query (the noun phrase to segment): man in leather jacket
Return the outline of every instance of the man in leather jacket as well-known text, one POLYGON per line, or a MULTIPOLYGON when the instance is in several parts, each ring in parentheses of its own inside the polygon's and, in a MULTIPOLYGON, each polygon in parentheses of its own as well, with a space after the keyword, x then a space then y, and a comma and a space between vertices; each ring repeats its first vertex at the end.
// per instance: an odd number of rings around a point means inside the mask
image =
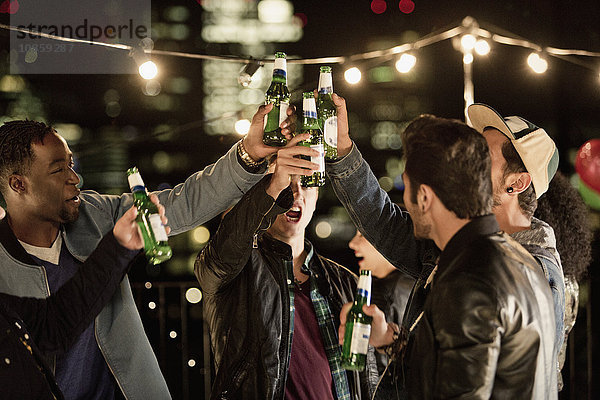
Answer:
MULTIPOLYGON (((518 398, 557 399, 556 355, 554 351, 554 319, 552 295, 545 276, 531 255, 505 233, 500 232, 492 210, 491 162, 487 143, 481 135, 461 122, 424 115, 411 123, 404 133, 403 143, 406 158, 404 203, 410 213, 416 238, 433 240, 441 252, 437 265, 427 279, 425 286, 429 291, 422 311, 410 329, 415 331, 410 338, 392 324, 387 324, 383 312, 373 305, 362 309, 373 318, 370 343, 397 358, 405 357, 406 387, 410 398, 518 398)), ((345 312, 352 305, 346 304, 341 313, 340 335, 344 332, 345 312)))
POLYGON ((356 289, 357 277, 345 268, 317 254, 312 244, 303 237, 316 206, 318 188, 305 188, 300 186, 298 175, 310 175, 317 165, 294 156, 316 156, 316 151, 295 144, 307 138, 306 134, 296 136, 286 147, 278 151, 275 171, 255 185, 223 219, 218 231, 196 260, 195 272, 204 294, 204 314, 209 324, 215 361, 216 374, 211 399, 369 399, 377 378, 374 353, 371 347, 367 369, 361 373, 350 374, 341 368, 341 352, 337 336, 338 315, 343 304, 352 300, 356 289))

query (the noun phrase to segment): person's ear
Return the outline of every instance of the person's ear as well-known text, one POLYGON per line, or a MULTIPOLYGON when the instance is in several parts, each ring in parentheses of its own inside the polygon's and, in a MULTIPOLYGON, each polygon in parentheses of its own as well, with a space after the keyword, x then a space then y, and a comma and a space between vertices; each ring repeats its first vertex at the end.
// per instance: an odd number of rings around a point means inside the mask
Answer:
POLYGON ((430 208, 432 204, 434 194, 432 189, 428 185, 422 184, 419 187, 417 195, 417 203, 422 213, 423 212, 427 212, 430 208))
POLYGON ((518 195, 520 193, 524 192, 532 183, 531 175, 525 171, 521 173, 515 173, 510 175, 506 182, 509 182, 509 185, 505 189, 508 194, 514 194, 518 195))
POLYGON ((17 194, 21 194, 25 192, 26 190, 26 183, 24 177, 21 175, 14 174, 8 177, 8 185, 11 190, 17 194))

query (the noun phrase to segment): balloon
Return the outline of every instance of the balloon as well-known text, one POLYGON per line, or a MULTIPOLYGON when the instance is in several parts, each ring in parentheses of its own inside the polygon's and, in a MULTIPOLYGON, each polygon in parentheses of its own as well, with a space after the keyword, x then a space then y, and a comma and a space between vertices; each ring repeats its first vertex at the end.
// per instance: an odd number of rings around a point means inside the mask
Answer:
POLYGON ((588 187, 600 193, 600 139, 592 139, 583 144, 578 150, 575 162, 575 168, 581 179, 588 187))
POLYGON ((600 193, 590 188, 580 179, 578 187, 579 192, 582 197, 583 201, 591 208, 596 210, 600 210, 600 193))

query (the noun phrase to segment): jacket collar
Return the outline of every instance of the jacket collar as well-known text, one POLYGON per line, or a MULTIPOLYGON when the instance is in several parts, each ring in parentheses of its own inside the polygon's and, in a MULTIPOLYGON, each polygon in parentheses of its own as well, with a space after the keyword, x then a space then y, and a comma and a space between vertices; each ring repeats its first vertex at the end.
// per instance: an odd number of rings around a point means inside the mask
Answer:
MULTIPOLYGON (((323 262, 322 261, 314 249, 314 246, 309 241, 305 239, 305 250, 307 253, 307 258, 303 268, 308 269, 307 273, 316 279, 317 286, 320 293, 324 296, 328 296, 331 291, 331 286, 329 282, 329 275, 327 271, 323 266, 323 262)), ((292 256, 291 247, 285 243, 276 239, 267 233, 266 233, 261 236, 260 246, 264 249, 275 253, 290 261, 292 260, 292 256)))
POLYGON ((470 243, 477 239, 478 237, 491 235, 500 231, 498 223, 494 215, 492 214, 474 218, 459 230, 454 235, 447 244, 440 256, 438 265, 447 265, 470 243))
POLYGON ((19 261, 26 264, 34 265, 38 265, 19 243, 8 223, 7 218, 3 218, 5 219, 0 220, 0 241, 3 246, 8 252, 12 256, 19 261))

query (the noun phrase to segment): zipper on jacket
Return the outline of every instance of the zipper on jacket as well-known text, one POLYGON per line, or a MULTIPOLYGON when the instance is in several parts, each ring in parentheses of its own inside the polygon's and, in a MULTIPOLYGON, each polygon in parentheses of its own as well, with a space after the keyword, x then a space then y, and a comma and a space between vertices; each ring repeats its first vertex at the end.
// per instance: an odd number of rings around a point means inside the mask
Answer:
POLYGON ((97 345, 102 354, 106 364, 107 365, 119 388, 123 396, 126 400, 128 399, 128 397, 124 391, 121 383, 115 373, 113 369, 108 361, 104 351, 100 343, 98 336, 97 328, 97 324, 96 320, 98 316, 94 319, 94 334, 96 342, 97 345))
POLYGON ((276 203, 274 201, 273 203, 267 211, 263 215, 260 221, 257 229, 254 233, 253 238, 252 248, 257 250, 258 246, 258 235, 261 231, 265 231, 271 226, 270 222, 267 227, 263 229, 261 229, 264 220, 268 213, 272 210, 276 203))
MULTIPOLYGON (((39 266, 42 270, 44 278, 44 282, 47 290, 47 297, 50 297, 51 294, 49 286, 47 274, 46 270, 44 266, 39 266)), ((51 362, 52 360, 51 370, 53 374, 56 374, 56 361, 57 357, 56 356, 52 356, 51 362)))

